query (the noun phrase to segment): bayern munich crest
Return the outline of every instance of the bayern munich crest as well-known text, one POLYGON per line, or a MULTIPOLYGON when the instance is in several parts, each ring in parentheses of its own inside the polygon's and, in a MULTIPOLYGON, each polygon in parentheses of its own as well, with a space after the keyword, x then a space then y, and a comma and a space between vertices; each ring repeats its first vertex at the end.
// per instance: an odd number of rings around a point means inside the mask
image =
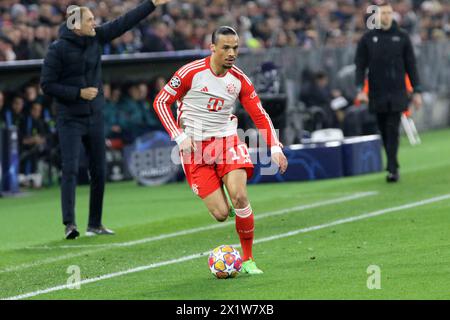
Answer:
POLYGON ((181 83, 181 81, 179 77, 178 76, 174 76, 170 81, 170 86, 174 88, 176 88, 180 87, 181 83))
POLYGON ((226 88, 228 93, 230 94, 234 94, 236 92, 236 88, 234 84, 231 83, 227 85, 226 88))

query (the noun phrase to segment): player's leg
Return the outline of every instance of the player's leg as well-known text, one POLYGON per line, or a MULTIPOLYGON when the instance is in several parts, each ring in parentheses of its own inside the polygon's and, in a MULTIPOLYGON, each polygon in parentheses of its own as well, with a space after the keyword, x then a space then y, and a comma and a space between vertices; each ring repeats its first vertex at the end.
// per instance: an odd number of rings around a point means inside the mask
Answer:
POLYGON ((252 249, 254 236, 254 217, 248 197, 246 184, 247 182, 247 171, 242 168, 231 171, 224 175, 222 179, 227 189, 236 213, 236 230, 240 239, 243 255, 243 271, 247 273, 254 274, 263 273, 260 269, 256 267, 253 257, 252 249))
POLYGON ((247 181, 247 173, 244 168, 240 168, 231 171, 224 175, 222 179, 228 191, 230 198, 235 209, 242 209, 248 206, 249 204, 246 185, 247 181))
POLYGON ((207 149, 205 150, 206 143, 203 144, 198 142, 197 145, 197 151, 194 153, 187 153, 179 152, 183 170, 186 176, 186 180, 194 193, 201 198, 213 218, 220 222, 225 221, 229 213, 230 208, 223 189, 221 180, 217 173, 213 164, 208 165, 203 162, 202 158, 200 163, 198 157, 202 157, 206 153, 211 150, 207 149))
POLYGON ((218 221, 221 222, 225 221, 227 218, 229 213, 230 207, 227 200, 223 190, 221 187, 220 187, 202 199, 211 215, 218 221))
POLYGON ((230 206, 230 208, 228 216, 230 217, 234 217, 235 215, 235 210, 234 205, 233 205, 229 195, 228 191, 225 186, 224 184, 222 187, 225 195, 226 197, 227 202, 230 206))

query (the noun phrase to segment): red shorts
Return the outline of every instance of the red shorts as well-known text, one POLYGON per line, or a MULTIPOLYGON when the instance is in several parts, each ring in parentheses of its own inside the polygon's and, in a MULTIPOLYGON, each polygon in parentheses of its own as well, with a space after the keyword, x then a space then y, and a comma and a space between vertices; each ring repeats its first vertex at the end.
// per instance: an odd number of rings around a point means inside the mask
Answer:
POLYGON ((197 151, 187 154, 181 154, 183 168, 188 182, 191 188, 200 198, 204 198, 222 186, 222 180, 223 176, 232 171, 237 169, 244 168, 247 173, 247 178, 251 178, 253 174, 253 167, 247 147, 245 143, 241 142, 237 135, 221 138, 214 138, 204 141, 196 141, 197 151))

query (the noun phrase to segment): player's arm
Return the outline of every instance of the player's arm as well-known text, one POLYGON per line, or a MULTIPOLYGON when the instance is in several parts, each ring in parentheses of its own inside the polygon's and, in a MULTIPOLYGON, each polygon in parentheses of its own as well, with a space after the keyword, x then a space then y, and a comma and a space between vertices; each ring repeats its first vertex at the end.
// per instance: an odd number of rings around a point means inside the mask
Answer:
POLYGON ((182 78, 176 73, 157 95, 154 101, 153 106, 155 111, 164 127, 170 136, 172 140, 176 141, 181 151, 190 152, 195 149, 195 145, 190 137, 186 135, 176 122, 171 109, 171 105, 184 96, 189 89, 189 84, 185 82, 182 82, 182 78))
POLYGON ((267 144, 271 149, 271 155, 272 159, 280 168, 280 172, 283 173, 286 171, 288 164, 287 160, 282 150, 282 145, 279 141, 271 119, 263 107, 254 87, 248 78, 244 76, 242 82, 242 86, 239 98, 241 103, 250 116, 252 120, 265 140, 267 144))

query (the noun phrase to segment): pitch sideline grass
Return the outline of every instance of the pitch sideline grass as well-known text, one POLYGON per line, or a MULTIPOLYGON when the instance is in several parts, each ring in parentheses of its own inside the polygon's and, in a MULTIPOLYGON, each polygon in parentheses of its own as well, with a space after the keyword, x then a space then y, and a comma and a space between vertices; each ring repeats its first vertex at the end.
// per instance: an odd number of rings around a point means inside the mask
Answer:
MULTIPOLYGON (((255 245, 255 256, 266 272, 261 279, 244 277, 222 282, 211 278, 206 267, 206 261, 199 259, 82 286, 82 290, 65 290, 36 298, 75 298, 194 299, 230 299, 222 289, 239 290, 248 298, 274 299, 335 298, 448 298, 444 289, 448 284, 443 275, 448 271, 448 249, 449 237, 447 233, 449 201, 444 202, 355 223, 335 227, 331 230, 320 230, 307 234, 255 245), (366 266, 379 263, 382 273, 382 289, 377 291, 366 289, 366 266), (264 282, 271 290, 262 290, 264 282), (391 240, 396 237, 401 240, 396 243, 391 240)), ((449 131, 426 133, 423 137, 424 145, 412 148, 403 142, 401 151, 402 181, 397 185, 388 185, 383 182, 384 173, 343 179, 314 182, 250 186, 249 191, 255 213, 308 203, 355 192, 377 190, 381 193, 376 197, 324 208, 262 220, 257 225, 257 238, 289 231, 295 226, 311 226, 333 220, 444 194, 448 189, 449 151, 446 147, 449 131)), ((106 224, 120 232, 114 239, 79 239, 78 243, 98 244, 113 241, 130 240, 210 223, 211 219, 201 204, 184 184, 178 184, 146 189, 127 183, 108 185, 105 202, 106 224)), ((238 243, 231 225, 216 233, 203 233, 155 244, 91 254, 20 272, 0 273, 0 298, 46 288, 63 283, 67 280, 66 268, 71 264, 80 264, 83 279, 208 250, 222 243, 238 243)), ((58 190, 45 190, 25 199, 1 199, 0 268, 22 262, 29 262, 48 257, 49 251, 30 252, 23 248, 30 245, 67 243, 61 239, 58 190), (20 234, 27 229, 35 232, 20 234)), ((79 188, 77 208, 87 207, 87 188, 79 188)), ((79 221, 86 220, 86 214, 80 210, 79 221)), ((67 250, 60 250, 51 254, 67 254, 67 250)))

